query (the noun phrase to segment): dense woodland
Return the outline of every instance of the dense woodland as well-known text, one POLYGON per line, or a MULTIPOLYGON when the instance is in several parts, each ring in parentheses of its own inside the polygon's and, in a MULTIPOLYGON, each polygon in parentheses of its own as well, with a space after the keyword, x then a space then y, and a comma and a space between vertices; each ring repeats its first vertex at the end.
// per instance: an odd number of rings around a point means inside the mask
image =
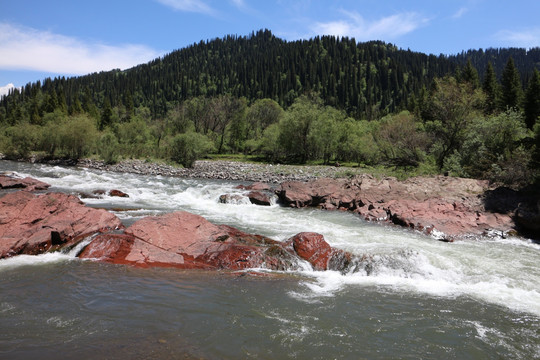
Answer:
POLYGON ((540 162, 540 49, 501 49, 471 50, 454 56, 428 55, 398 48, 380 41, 358 43, 353 39, 327 36, 291 42, 276 38, 266 29, 245 37, 231 36, 195 44, 145 64, 123 71, 117 70, 70 78, 45 79, 14 90, 0 99, 0 151, 12 159, 30 156, 76 158, 96 155, 111 163, 126 158, 168 159, 190 167, 196 159, 210 153, 251 155, 264 161, 298 163, 319 162, 330 164, 338 162, 366 166, 381 166, 404 170, 409 173, 442 173, 488 179, 514 185, 524 185, 537 179, 540 162))

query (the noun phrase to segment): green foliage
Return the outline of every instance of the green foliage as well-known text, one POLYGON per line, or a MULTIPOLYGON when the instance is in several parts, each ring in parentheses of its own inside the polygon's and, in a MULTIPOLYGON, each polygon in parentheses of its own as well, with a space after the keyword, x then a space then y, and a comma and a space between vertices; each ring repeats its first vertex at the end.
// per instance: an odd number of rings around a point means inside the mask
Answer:
POLYGON ((101 158, 107 164, 114 164, 118 162, 119 156, 119 146, 118 141, 114 133, 110 132, 106 132, 100 137, 97 143, 97 152, 101 158))
POLYGON ((247 111, 246 116, 246 137, 249 139, 257 139, 261 138, 263 133, 267 127, 280 121, 284 114, 284 112, 280 105, 275 101, 271 99, 259 99, 252 104, 247 111))
POLYGON ((472 64, 470 59, 468 59, 466 64, 461 73, 461 81, 467 83, 471 85, 473 89, 475 89, 479 87, 479 79, 478 72, 474 66, 472 64))
POLYGON ((39 141, 40 134, 39 133, 39 127, 35 125, 31 125, 27 123, 23 123, 7 128, 5 134, 9 140, 5 140, 3 152, 9 157, 14 158, 27 158, 32 150, 36 148, 39 141))
POLYGON ((60 128, 60 148, 64 155, 72 159, 78 159, 89 154, 93 148, 98 134, 95 124, 95 121, 86 115, 74 115, 76 116, 69 117, 65 123, 64 122, 60 128))
POLYGON ((264 130, 260 145, 259 146, 259 152, 268 160, 272 162, 277 162, 283 156, 283 152, 279 142, 280 133, 280 129, 279 124, 275 123, 270 125, 264 130))
POLYGON ((481 178, 504 183, 526 183, 530 178, 530 173, 527 169, 530 156, 525 150, 523 144, 524 140, 530 136, 525 126, 521 113, 514 110, 510 110, 498 115, 485 118, 481 116, 474 118, 469 125, 462 147, 455 150, 453 154, 445 160, 444 169, 457 176, 481 178))
POLYGON ((109 163, 121 157, 129 158, 172 157, 188 164, 201 155, 198 150, 194 156, 187 150, 200 148, 219 153, 248 154, 274 162, 319 163, 354 162, 361 166, 393 167, 391 171, 402 176, 406 174, 433 173, 434 168, 454 174, 506 181, 532 177, 521 165, 529 163, 531 169, 538 169, 539 140, 525 131, 519 111, 523 110, 528 129, 535 129, 539 113, 540 78, 537 72, 531 73, 540 61, 540 49, 492 49, 463 52, 455 56, 435 56, 401 50, 379 41, 358 44, 354 39, 326 36, 300 41, 287 42, 274 37, 269 31, 260 31, 245 37, 232 36, 196 44, 126 71, 117 70, 73 78, 46 79, 12 91, 0 100, 0 150, 15 157, 27 156, 33 151, 41 151, 50 156, 81 157, 95 151, 109 163), (526 96, 522 103, 522 86, 528 82, 526 96), (480 89, 477 69, 485 75, 480 89), (502 92, 496 76, 502 77, 502 92), (516 111, 502 114, 508 108, 516 111), (401 112, 407 108, 411 114, 401 112))
POLYGON ((375 139, 384 162, 390 165, 408 167, 417 167, 424 158, 428 143, 428 139, 420 124, 416 122, 414 116, 407 112, 402 112, 399 114, 383 118, 380 123, 379 128, 375 135, 375 139))
POLYGON ((486 96, 485 107, 485 114, 492 114, 495 112, 500 101, 500 86, 497 81, 496 75, 492 64, 490 61, 487 66, 482 87, 483 90, 486 96))
POLYGON ((67 118, 61 117, 55 117, 47 122, 41 129, 41 137, 38 150, 44 151, 48 156, 55 157, 57 152, 61 147, 62 136, 63 128, 62 130, 63 125, 68 121, 67 118))
POLYGON ((228 145, 232 152, 239 152, 243 151, 247 135, 247 125, 246 118, 247 102, 245 98, 241 98, 234 104, 233 113, 227 125, 228 141, 228 145))
POLYGON ((340 135, 337 146, 337 159, 344 162, 353 161, 359 164, 366 164, 373 165, 379 162, 380 158, 380 152, 373 136, 377 131, 379 126, 378 122, 360 121, 355 121, 354 119, 348 118, 341 123, 340 131, 340 135))
POLYGON ((530 168, 531 168, 536 171, 537 182, 538 181, 540 181, 540 122, 537 122, 534 127, 534 139, 533 137, 534 144, 532 148, 532 154, 530 162, 530 168))
POLYGON ((196 160, 202 158, 209 152, 213 150, 213 144, 207 137, 201 134, 192 132, 181 134, 179 134, 174 137, 170 146, 170 159, 189 168, 193 167, 196 160))
POLYGON ((523 93, 522 88, 519 72, 515 66, 514 61, 512 57, 510 57, 507 62, 502 74, 501 85, 502 85, 500 109, 503 111, 507 109, 515 109, 519 107, 523 93))
POLYGON ((146 157, 152 155, 154 137, 152 136, 152 132, 146 121, 142 116, 136 115, 131 118, 128 122, 124 122, 119 124, 114 128, 114 132, 118 141, 119 152, 127 157, 136 158, 146 157))
POLYGON ((439 168, 442 169, 446 158, 456 150, 460 148, 465 138, 467 126, 478 110, 480 110, 484 101, 483 93, 479 90, 474 90, 468 83, 457 83, 456 79, 451 77, 435 80, 427 102, 425 111, 426 129, 431 135, 433 144, 432 151, 435 154, 439 168))
POLYGON ((285 157, 287 161, 304 163, 310 158, 310 151, 312 147, 309 142, 309 137, 313 124, 317 122, 322 113, 322 108, 320 99, 301 96, 294 103, 287 111, 279 124, 280 131, 278 141, 283 151, 285 157))
POLYGON ((108 98, 105 98, 104 104, 101 113, 99 125, 99 130, 102 131, 107 127, 111 125, 112 121, 113 113, 110 102, 108 98))
POLYGON ((315 159, 323 159, 324 164, 329 164, 332 159, 335 159, 337 153, 338 143, 342 129, 342 123, 345 118, 345 114, 334 108, 328 107, 320 110, 320 112, 316 118, 308 134, 308 142, 311 148, 311 156, 315 159))
POLYGON ((526 91, 524 103, 525 122, 528 128, 532 130, 536 122, 537 123, 540 116, 540 72, 535 69, 526 91))

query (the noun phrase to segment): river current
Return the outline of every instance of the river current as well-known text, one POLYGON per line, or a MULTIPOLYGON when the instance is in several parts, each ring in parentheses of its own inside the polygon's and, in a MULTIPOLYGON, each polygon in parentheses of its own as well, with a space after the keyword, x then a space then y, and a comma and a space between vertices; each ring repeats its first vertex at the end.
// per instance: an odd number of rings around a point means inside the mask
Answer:
POLYGON ((104 172, 95 170, 0 161, 0 172, 11 172, 36 178, 52 185, 50 190, 71 193, 89 193, 97 189, 118 189, 129 194, 129 198, 82 199, 88 206, 111 209, 127 225, 144 216, 184 210, 201 215, 214 223, 230 225, 245 231, 284 240, 302 231, 320 232, 333 247, 374 257, 374 264, 369 273, 342 274, 335 272, 313 272, 307 264, 302 271, 273 273, 269 276, 253 276, 247 273, 188 271, 173 269, 144 269, 81 260, 75 257, 77 251, 31 256, 20 256, 0 261, 0 359, 124 359, 390 359, 540 359, 540 244, 523 238, 479 239, 445 243, 415 232, 395 227, 369 223, 350 213, 284 208, 277 205, 262 207, 247 203, 221 204, 218 200, 221 194, 244 192, 234 188, 240 183, 104 172))

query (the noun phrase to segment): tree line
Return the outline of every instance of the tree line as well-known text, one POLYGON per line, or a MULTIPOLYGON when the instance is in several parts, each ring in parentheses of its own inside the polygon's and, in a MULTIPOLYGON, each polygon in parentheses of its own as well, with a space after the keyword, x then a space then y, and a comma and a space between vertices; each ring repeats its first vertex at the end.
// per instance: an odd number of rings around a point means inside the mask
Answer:
POLYGON ((523 75, 510 55, 500 71, 488 60, 481 76, 471 57, 462 63, 449 57, 436 57, 404 51, 380 42, 357 44, 354 39, 326 37, 288 43, 273 37, 269 31, 261 31, 248 37, 229 37, 195 45, 127 71, 115 71, 68 79, 45 80, 14 91, 0 101, 0 152, 14 158, 26 157, 33 151, 44 157, 67 157, 98 156, 110 163, 123 158, 163 158, 191 167, 195 160, 209 153, 234 153, 250 155, 265 161, 291 163, 321 162, 326 164, 347 163, 363 166, 386 166, 414 173, 441 173, 480 178, 511 184, 531 183, 538 174, 540 151, 538 118, 540 114, 540 76, 537 69, 523 75))

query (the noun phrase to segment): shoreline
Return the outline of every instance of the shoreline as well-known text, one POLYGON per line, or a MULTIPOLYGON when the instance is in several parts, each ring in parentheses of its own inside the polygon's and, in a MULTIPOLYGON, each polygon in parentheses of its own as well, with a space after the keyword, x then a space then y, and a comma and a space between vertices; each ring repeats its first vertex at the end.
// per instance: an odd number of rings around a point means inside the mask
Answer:
POLYGON ((451 241, 471 235, 489 235, 493 230, 503 237, 510 233, 532 239, 539 239, 540 203, 538 193, 532 195, 526 191, 516 191, 508 188, 491 186, 488 181, 441 176, 417 177, 401 180, 391 177, 377 178, 358 169, 327 166, 257 164, 222 160, 197 160, 193 168, 184 168, 139 160, 126 160, 109 166, 102 161, 90 159, 82 159, 78 161, 44 160, 31 159, 29 162, 97 169, 104 171, 119 172, 145 175, 166 176, 269 184, 267 191, 276 193, 284 206, 301 207, 316 207, 328 210, 341 210, 352 211, 367 220, 379 223, 393 223, 405 228, 411 228, 432 235, 441 232, 440 240, 451 241), (293 184, 293 188, 287 188, 288 184, 293 184))
POLYGON ((360 175, 360 171, 353 172, 348 168, 344 169, 336 166, 308 165, 259 164, 220 160, 197 160, 192 168, 184 168, 140 160, 125 160, 116 164, 108 165, 99 160, 81 159, 74 166, 96 169, 105 171, 122 172, 144 175, 156 175, 219 180, 254 182, 262 182, 275 185, 288 181, 299 181, 306 182, 322 178, 345 178, 345 172, 360 175))

